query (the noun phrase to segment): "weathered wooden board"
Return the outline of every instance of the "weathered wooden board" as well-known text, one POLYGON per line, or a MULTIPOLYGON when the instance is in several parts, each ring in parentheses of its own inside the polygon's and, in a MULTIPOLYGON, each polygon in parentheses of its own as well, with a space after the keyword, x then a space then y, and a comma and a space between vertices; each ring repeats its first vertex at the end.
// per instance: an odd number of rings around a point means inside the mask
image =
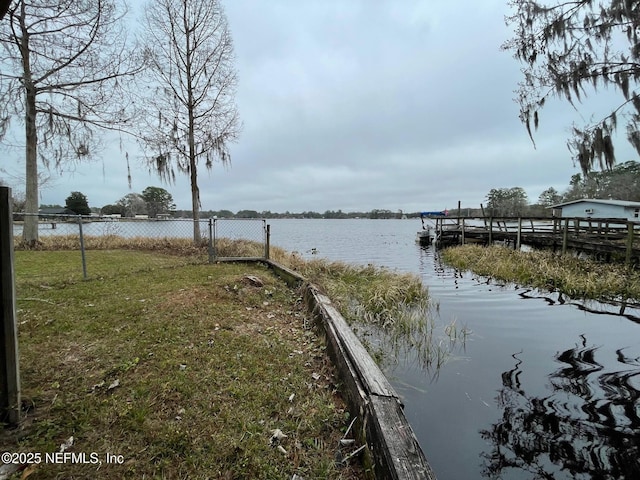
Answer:
POLYGON ((10 425, 17 425, 20 421, 21 407, 20 376, 17 329, 14 263, 13 230, 11 191, 8 187, 0 186, 0 327, 0 422, 6 419, 10 425))
POLYGON ((397 399, 386 397, 371 396, 371 407, 374 412, 371 416, 371 420, 367 425, 368 437, 380 442, 373 447, 379 450, 378 454, 374 453, 374 457, 380 463, 375 469, 377 480, 383 479, 402 480, 436 480, 435 474, 429 465, 421 449, 412 429, 406 420, 400 404, 397 399))
POLYGON ((338 336, 346 351, 367 393, 373 395, 388 396, 398 398, 397 394, 387 379, 358 338, 353 332, 342 315, 337 310, 332 304, 329 298, 325 295, 310 287, 318 305, 324 312, 325 315, 334 326, 338 336))
POLYGON ((288 282, 298 283, 302 280, 304 298, 308 309, 325 332, 328 352, 338 371, 342 385, 341 390, 350 406, 351 413, 358 417, 354 432, 359 440, 368 447, 365 455, 372 460, 376 479, 409 480, 422 479, 433 480, 435 477, 402 410, 400 401, 394 389, 353 332, 343 317, 332 304, 329 298, 296 272, 269 260, 261 259, 253 259, 268 265, 288 282))

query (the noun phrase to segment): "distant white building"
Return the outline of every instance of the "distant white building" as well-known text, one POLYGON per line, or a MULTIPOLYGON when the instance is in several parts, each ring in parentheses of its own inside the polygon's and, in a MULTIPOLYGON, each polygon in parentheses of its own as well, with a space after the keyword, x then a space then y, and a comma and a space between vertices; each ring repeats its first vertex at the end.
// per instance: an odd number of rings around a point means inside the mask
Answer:
POLYGON ((634 221, 640 221, 640 202, 625 201, 619 200, 593 199, 580 199, 551 206, 554 216, 567 217, 596 218, 616 218, 634 221))

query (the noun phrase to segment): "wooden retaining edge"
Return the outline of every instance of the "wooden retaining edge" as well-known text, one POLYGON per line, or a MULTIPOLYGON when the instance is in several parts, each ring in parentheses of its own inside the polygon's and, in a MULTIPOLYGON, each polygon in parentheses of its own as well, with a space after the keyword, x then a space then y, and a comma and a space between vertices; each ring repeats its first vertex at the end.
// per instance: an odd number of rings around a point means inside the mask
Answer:
MULTIPOLYGON (((436 476, 427 461, 414 433, 405 416, 400 399, 387 379, 348 325, 343 316, 335 308, 328 297, 320 292, 318 288, 296 272, 269 259, 250 259, 266 264, 291 286, 302 286, 307 307, 317 321, 325 331, 329 353, 338 371, 351 411, 357 412, 359 428, 357 432, 358 440, 366 444, 373 462, 375 480, 435 480, 436 476)), ((218 259, 216 261, 237 261, 237 259, 218 259)))

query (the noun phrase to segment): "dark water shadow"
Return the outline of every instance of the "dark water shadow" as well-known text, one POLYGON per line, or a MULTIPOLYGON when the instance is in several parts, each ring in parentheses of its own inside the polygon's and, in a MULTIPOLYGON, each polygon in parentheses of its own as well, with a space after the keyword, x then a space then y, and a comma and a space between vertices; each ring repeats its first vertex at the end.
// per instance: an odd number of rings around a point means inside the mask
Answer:
POLYGON ((575 307, 584 312, 600 315, 611 315, 623 317, 640 325, 640 305, 623 300, 616 302, 595 301, 583 300, 574 300, 560 292, 544 292, 534 289, 525 289, 518 292, 519 297, 523 299, 542 299, 550 305, 570 305, 575 307))
POLYGON ((512 355, 515 361, 513 368, 502 373, 502 387, 498 392, 496 403, 502 411, 501 419, 479 434, 491 445, 490 450, 482 453, 481 474, 488 478, 526 478, 545 479, 566 478, 589 479, 640 479, 640 358, 626 355, 624 349, 617 349, 615 359, 596 360, 599 347, 587 344, 587 339, 582 336, 577 346, 559 353, 554 357, 560 368, 548 375, 547 396, 529 395, 521 379, 524 367, 517 353, 512 355))

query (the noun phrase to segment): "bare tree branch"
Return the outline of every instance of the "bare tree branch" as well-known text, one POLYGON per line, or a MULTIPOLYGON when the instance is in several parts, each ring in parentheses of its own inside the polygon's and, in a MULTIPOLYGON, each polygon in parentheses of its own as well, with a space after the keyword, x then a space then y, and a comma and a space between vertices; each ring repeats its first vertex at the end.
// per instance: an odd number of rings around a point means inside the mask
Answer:
MULTIPOLYGON (((26 212, 38 213, 38 158, 48 165, 60 166, 65 161, 88 158, 95 154, 95 128, 123 131, 132 115, 129 111, 135 102, 127 88, 127 81, 145 66, 128 44, 124 20, 127 10, 120 0, 27 0, 17 0, 8 11, 8 19, 0 27, 0 141, 12 117, 22 118, 25 128, 26 162, 26 212)), ((30 244, 38 240, 37 217, 28 216, 29 222, 23 230, 24 240, 30 244)))

